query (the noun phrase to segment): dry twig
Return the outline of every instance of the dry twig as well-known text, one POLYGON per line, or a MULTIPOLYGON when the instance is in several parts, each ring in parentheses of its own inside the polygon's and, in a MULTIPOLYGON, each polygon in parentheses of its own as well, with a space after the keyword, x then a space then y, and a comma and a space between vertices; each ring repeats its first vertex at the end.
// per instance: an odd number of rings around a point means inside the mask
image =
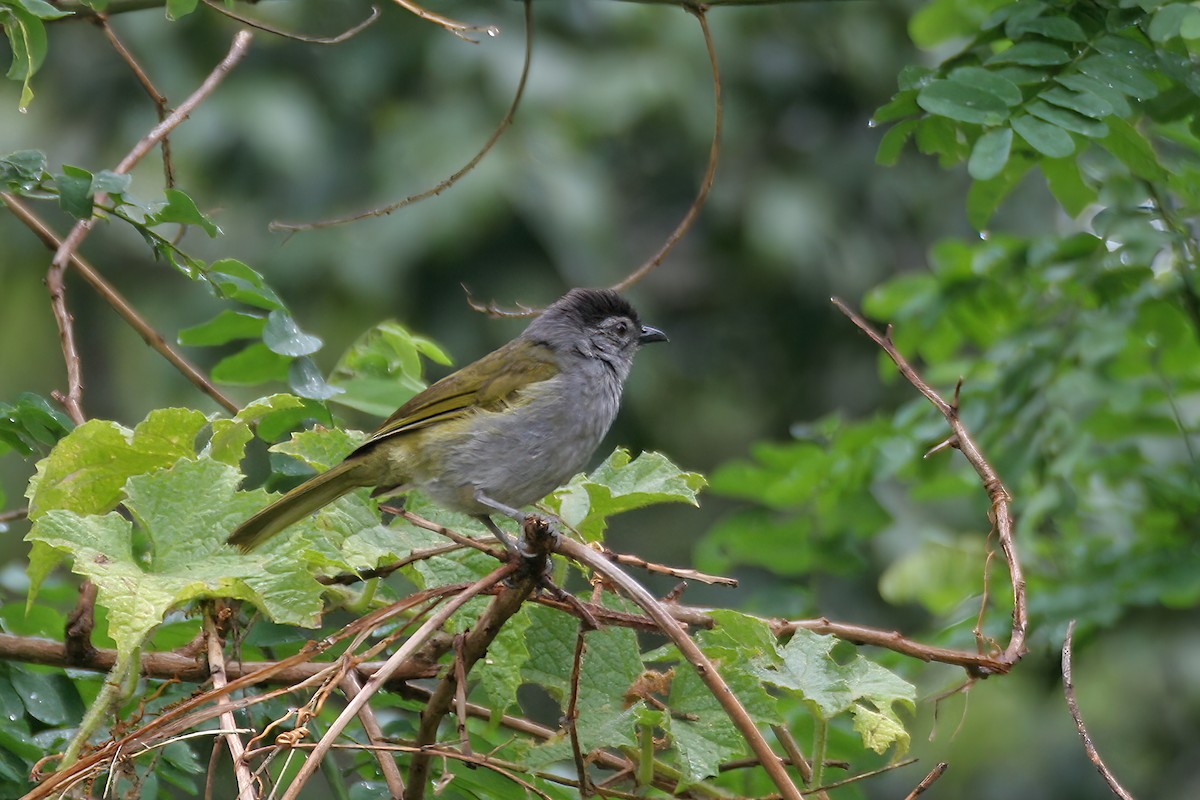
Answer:
POLYGON ((958 414, 958 388, 953 403, 948 402, 932 388, 896 349, 892 340, 890 326, 881 334, 836 296, 830 301, 888 355, 908 382, 929 400, 945 418, 952 432, 945 445, 961 451, 980 478, 991 503, 990 517, 1006 560, 1012 585, 1014 606, 1009 645, 996 659, 1010 667, 1021 659, 1026 651, 1025 640, 1028 626, 1026 588, 1013 534, 1012 497, 994 468, 984 456, 958 414))
POLYGON ((906 796, 905 800, 914 800, 922 794, 935 782, 942 776, 948 767, 947 762, 939 762, 929 774, 906 796))
MULTIPOLYGON (((404 207, 440 194, 452 186, 478 165, 512 123, 523 96, 531 64, 533 43, 532 0, 524 0, 526 40, 522 70, 514 96, 506 113, 482 147, 463 167, 431 188, 409 196, 385 206, 342 217, 306 223, 289 223, 278 221, 271 222, 268 229, 276 231, 298 232, 332 227, 375 217, 388 215, 404 207)), ((460 26, 459 30, 476 30, 435 15, 429 17, 455 31, 452 26, 460 26)), ((394 0, 415 12, 429 13, 403 0, 394 0)))
POLYGON ((379 19, 380 13, 378 7, 372 5, 370 15, 363 21, 334 36, 328 37, 305 35, 283 30, 235 12, 229 7, 215 0, 204 0, 205 4, 218 13, 249 27, 284 38, 308 44, 333 45, 342 43, 356 36, 379 19))
MULTIPOLYGON (((238 800, 257 800, 259 796, 255 789, 255 782, 248 766, 243 760, 245 748, 237 731, 237 725, 227 697, 221 697, 216 702, 217 707, 221 709, 220 718, 221 727, 225 730, 224 739, 232 759, 234 771, 238 786, 238 800)), ((203 623, 207 644, 208 666, 214 688, 218 690, 223 689, 227 684, 223 647, 216 620, 216 611, 209 606, 204 613, 203 623)))
POLYGON ((652 257, 619 282, 613 285, 613 289, 621 291, 638 282, 660 265, 670 252, 691 227, 705 203, 714 181, 721 148, 723 117, 722 83, 715 46, 707 19, 705 6, 688 3, 684 7, 698 19, 701 28, 712 70, 714 99, 714 116, 713 135, 706 170, 695 198, 676 228, 652 257))
POLYGON ((1092 762, 1112 793, 1122 800, 1134 800, 1134 796, 1123 787, 1103 760, 1094 744, 1082 718, 1077 699, 1073 679, 1072 644, 1075 621, 1070 620, 1062 649, 1062 670, 1064 693, 1067 704, 1088 758, 1092 762))

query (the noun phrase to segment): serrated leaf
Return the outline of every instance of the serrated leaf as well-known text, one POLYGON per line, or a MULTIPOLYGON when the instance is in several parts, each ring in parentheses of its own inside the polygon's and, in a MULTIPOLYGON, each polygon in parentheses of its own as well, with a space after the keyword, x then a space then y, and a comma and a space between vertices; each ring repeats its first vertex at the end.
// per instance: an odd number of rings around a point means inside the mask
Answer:
POLYGON ((191 346, 211 346, 224 344, 239 339, 255 339, 260 337, 267 323, 266 318, 258 315, 226 309, 208 321, 179 331, 177 340, 180 345, 191 346))
POLYGON ((1008 106, 1015 106, 1021 103, 1023 97, 1020 88, 1010 80, 994 71, 979 67, 970 66, 958 68, 950 72, 948 76, 949 80, 989 93, 999 98, 1008 106))
POLYGON ((894 745, 896 746, 896 758, 901 758, 907 751, 912 737, 896 717, 856 704, 851 709, 854 730, 861 736, 864 745, 879 754, 883 754, 894 745))
POLYGON ((366 439, 366 435, 361 432, 341 429, 316 429, 296 433, 289 441, 273 445, 269 450, 297 458, 315 470, 320 471, 327 470, 340 462, 366 439))
POLYGON ((968 172, 975 180, 985 180, 995 177, 1003 170, 1009 159, 1013 137, 1012 128, 1005 127, 990 130, 981 135, 974 145, 968 164, 968 172))
POLYGON ((849 686, 847 671, 832 658, 831 652, 836 640, 831 636, 822 636, 803 629, 797 629, 790 640, 780 651, 781 661, 770 667, 760 667, 755 670, 761 679, 778 687, 797 692, 812 705, 821 718, 827 721, 848 709, 855 697, 849 686))
POLYGON ((524 681, 522 670, 530 655, 526 642, 525 634, 532 622, 532 617, 527 613, 528 603, 503 625, 499 632, 488 647, 487 654, 472 672, 480 679, 480 687, 489 698, 493 714, 503 714, 516 703, 518 690, 524 681))
POLYGON ((169 223, 198 226, 211 237, 216 237, 221 233, 220 228, 209 218, 201 212, 192 198, 184 192, 177 189, 169 188, 165 190, 166 203, 158 207, 156 211, 146 216, 145 224, 152 227, 160 224, 169 223))
POLYGON ((690 667, 682 667, 675 672, 667 704, 673 713, 663 718, 678 754, 681 777, 678 790, 701 783, 718 774, 721 763, 746 750, 744 740, 709 689, 690 667))
POLYGON ((607 525, 607 518, 615 514, 658 503, 681 502, 698 505, 697 494, 707 484, 702 475, 681 470, 659 453, 643 453, 631 461, 629 451, 618 448, 589 476, 579 475, 549 498, 548 503, 566 523, 576 529, 588 541, 600 540, 607 525))
POLYGON ((237 353, 227 356, 216 364, 211 371, 211 376, 214 381, 238 385, 253 385, 273 381, 284 381, 288 379, 288 370, 291 359, 274 353, 262 342, 255 342, 237 353))
POLYGON ((262 335, 263 341, 272 351, 284 356, 295 357, 310 355, 320 349, 323 343, 320 338, 302 331, 289 313, 281 309, 276 309, 269 313, 262 335))
POLYGON ((1033 149, 1052 158, 1064 158, 1071 155, 1075 149, 1075 144, 1069 133, 1057 126, 1028 115, 1020 115, 1011 120, 1012 127, 1033 149))
POLYGON ((64 164, 62 174, 56 177, 55 182, 59 190, 59 204, 63 211, 80 220, 91 219, 93 206, 92 173, 84 169, 64 164))
POLYGON ((975 123, 987 125, 996 125, 1004 121, 1008 115, 1008 106, 1003 100, 990 92, 950 80, 938 80, 929 84, 918 93, 917 101, 921 108, 932 114, 963 122, 975 123))

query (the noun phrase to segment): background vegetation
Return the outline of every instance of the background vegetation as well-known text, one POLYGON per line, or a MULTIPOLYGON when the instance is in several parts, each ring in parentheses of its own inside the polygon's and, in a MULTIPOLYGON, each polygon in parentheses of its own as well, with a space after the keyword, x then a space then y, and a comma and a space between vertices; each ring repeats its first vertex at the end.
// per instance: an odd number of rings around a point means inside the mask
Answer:
MULTIPOLYGON (((986 497, 957 452, 920 458, 946 435, 945 423, 827 300, 832 294, 895 326, 897 346, 949 395, 962 376, 961 412, 1014 496, 1030 598, 1030 653, 1013 672, 965 688, 961 669, 861 651, 918 686, 916 713, 902 712, 921 763, 839 792, 902 798, 937 760, 951 764, 931 793, 944 796, 1106 797, 1062 701, 1058 655, 1068 620, 1078 619, 1075 679, 1091 729, 1114 771, 1142 796, 1193 796, 1200 714, 1197 513, 1200 498, 1192 434, 1200 407, 1200 306, 1195 290, 1200 10, 1187 2, 832 2, 715 8, 708 15, 721 65, 726 124, 716 182, 702 216, 660 269, 629 291, 645 318, 671 333, 672 345, 641 355, 611 444, 666 453, 674 463, 710 477, 698 510, 664 506, 613 519, 606 539, 615 550, 741 578, 739 589, 693 586, 683 600, 779 617, 822 617, 887 627, 939 645, 974 648, 989 530, 986 497)), ((206 236, 199 216, 175 207, 157 228, 170 242, 180 221, 187 258, 250 264, 265 280, 229 290, 241 306, 186 279, 170 265, 171 247, 159 241, 159 258, 134 226, 110 219, 81 251, 169 341, 231 307, 245 310, 247 296, 270 292, 298 327, 283 339, 319 335, 323 346, 240 372, 227 359, 264 334, 184 349, 238 404, 285 390, 290 361, 326 377, 360 335, 390 318, 466 363, 519 331, 522 322, 490 320, 466 307, 462 284, 481 300, 543 304, 570 286, 614 284, 655 251, 688 208, 702 174, 713 126, 711 70, 697 22, 678 7, 582 1, 535 4, 533 68, 515 121, 491 152, 452 189, 389 216, 288 236, 268 228, 357 211, 434 186, 471 158, 503 115, 518 83, 525 41, 520 3, 460 3, 437 11, 499 29, 472 45, 394 6, 342 45, 313 45, 259 33, 245 59, 171 138, 174 180, 223 234, 206 236)), ((48 179, 36 187, 9 161, 4 178, 48 199, 35 208, 64 232, 72 222, 71 171, 110 169, 156 123, 155 107, 101 29, 81 19, 47 20, 48 51, 26 86, 18 42, 10 78, 0 85, 0 153, 43 151, 48 179)), ((49 252, 12 213, 0 214, 0 460, 5 509, 22 506, 34 463, 69 425, 50 396, 66 388, 62 352, 44 285, 49 252)), ((221 409, 184 379, 69 272, 69 303, 79 333, 87 416, 132 428, 156 408, 221 409)), ((110 2, 111 26, 172 103, 181 102, 224 54, 238 24, 206 5, 125 12, 110 2)), ((64 569, 48 576, 33 616, 25 615, 29 522, 11 520, 0 547, 1 626, 8 632, 59 636, 77 580, 64 569)), ((34 684, 62 699, 50 710, 1 702, 21 737, 47 753, 57 749, 97 688, 12 662, 1 668, 18 696, 34 684)), ((369 15, 356 3, 260 3, 236 9, 291 31, 341 32, 369 15)), ((162 160, 147 157, 121 196, 148 207, 165 200, 162 160)), ((1004 644, 1010 610, 1000 561, 991 564, 987 634, 1004 644)), ((0 18, 12 35, 50 12, 35 0, 0 0, 0 18)), ((830 744, 858 772, 896 755, 873 756, 842 727, 830 744)), ((4 755, 2 779, 23 790, 29 752, 4 755)), ((372 428, 366 404, 332 406, 349 428, 372 428)), ((297 470, 293 461, 249 465, 255 478, 297 470)), ((200 625, 176 618, 185 641, 200 625)))

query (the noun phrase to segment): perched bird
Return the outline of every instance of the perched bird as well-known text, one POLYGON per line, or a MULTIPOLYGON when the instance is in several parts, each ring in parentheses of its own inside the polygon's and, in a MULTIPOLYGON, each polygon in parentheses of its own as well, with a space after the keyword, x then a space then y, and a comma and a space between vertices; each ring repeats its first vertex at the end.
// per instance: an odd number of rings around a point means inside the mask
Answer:
POLYGON ((428 387, 400 407, 369 439, 338 465, 306 481, 245 521, 227 539, 245 552, 357 487, 375 486, 375 495, 418 489, 443 507, 475 516, 513 553, 517 545, 490 517, 497 512, 522 523, 527 516, 518 509, 541 499, 584 468, 614 420, 635 353, 643 344, 668 340, 662 331, 642 324, 635 309, 619 293, 604 289, 574 289, 544 310, 516 339, 428 387))

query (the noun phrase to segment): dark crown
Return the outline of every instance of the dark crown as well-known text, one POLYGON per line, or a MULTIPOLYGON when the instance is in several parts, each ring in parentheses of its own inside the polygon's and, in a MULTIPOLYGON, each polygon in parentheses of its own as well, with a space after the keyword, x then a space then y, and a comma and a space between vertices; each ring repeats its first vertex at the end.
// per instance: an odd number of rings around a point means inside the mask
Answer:
POLYGON ((552 306, 551 309, 573 317, 583 326, 589 327, 597 325, 605 319, 616 316, 628 317, 635 325, 640 324, 638 314, 629 302, 615 291, 608 289, 588 289, 576 288, 569 292, 552 306))

